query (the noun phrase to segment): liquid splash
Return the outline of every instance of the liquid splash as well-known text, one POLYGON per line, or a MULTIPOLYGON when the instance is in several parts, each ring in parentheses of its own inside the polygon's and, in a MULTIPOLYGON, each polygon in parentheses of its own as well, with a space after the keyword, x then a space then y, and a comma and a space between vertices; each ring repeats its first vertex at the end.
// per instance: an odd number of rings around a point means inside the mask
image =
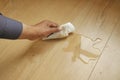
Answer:
POLYGON ((68 46, 63 49, 65 52, 72 52, 73 54, 72 60, 75 61, 77 60, 75 59, 78 59, 87 64, 87 62, 88 64, 90 60, 95 60, 100 54, 100 49, 94 46, 98 44, 103 40, 99 38, 97 38, 94 40, 88 37, 81 34, 73 33, 75 34, 71 34, 67 39, 68 46))

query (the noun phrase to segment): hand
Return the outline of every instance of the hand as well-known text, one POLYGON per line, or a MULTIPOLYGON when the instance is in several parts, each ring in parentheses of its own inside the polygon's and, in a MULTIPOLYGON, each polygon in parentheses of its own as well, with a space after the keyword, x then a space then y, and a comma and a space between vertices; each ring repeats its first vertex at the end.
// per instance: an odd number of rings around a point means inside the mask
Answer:
POLYGON ((30 26, 28 25, 23 24, 23 30, 19 38, 20 39, 26 39, 33 40, 45 37, 55 32, 61 31, 58 29, 58 24, 57 24, 53 22, 48 20, 43 20, 45 21, 41 21, 40 23, 33 25, 30 26))

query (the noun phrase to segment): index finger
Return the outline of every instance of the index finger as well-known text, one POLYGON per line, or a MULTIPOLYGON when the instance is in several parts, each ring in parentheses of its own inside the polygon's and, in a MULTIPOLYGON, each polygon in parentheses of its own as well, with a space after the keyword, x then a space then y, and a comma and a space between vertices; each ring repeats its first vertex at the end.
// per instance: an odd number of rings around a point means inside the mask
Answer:
POLYGON ((48 21, 48 26, 51 27, 58 27, 59 25, 57 23, 50 21, 48 21))

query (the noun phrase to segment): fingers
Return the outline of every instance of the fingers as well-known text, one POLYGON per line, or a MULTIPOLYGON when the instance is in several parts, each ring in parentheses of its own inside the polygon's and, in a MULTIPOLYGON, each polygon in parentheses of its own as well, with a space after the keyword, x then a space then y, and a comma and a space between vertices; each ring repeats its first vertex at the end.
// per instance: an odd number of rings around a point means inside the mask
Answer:
POLYGON ((56 32, 59 32, 61 30, 57 28, 50 28, 48 32, 47 33, 46 37, 56 32))
POLYGON ((45 20, 45 21, 49 27, 55 27, 53 28, 60 26, 56 23, 48 20, 45 20))
POLYGON ((58 27, 60 26, 58 24, 51 21, 48 21, 48 25, 50 30, 49 31, 49 35, 53 33, 61 31, 60 30, 58 27))
POLYGON ((50 22, 49 27, 53 28, 57 28, 59 25, 55 23, 51 23, 50 22))
POLYGON ((61 31, 60 30, 58 27, 60 26, 56 23, 48 20, 43 20, 45 21, 42 21, 39 23, 35 25, 34 25, 37 33, 39 37, 47 37, 47 36, 52 34, 53 33, 61 31))
POLYGON ((52 33, 59 32, 61 30, 58 28, 51 28, 50 32, 52 33))

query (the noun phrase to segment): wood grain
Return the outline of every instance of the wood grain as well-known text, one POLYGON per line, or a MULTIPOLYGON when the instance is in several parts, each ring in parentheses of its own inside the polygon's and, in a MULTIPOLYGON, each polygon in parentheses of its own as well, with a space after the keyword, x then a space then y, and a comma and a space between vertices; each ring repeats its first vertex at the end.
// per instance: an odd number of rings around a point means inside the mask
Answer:
POLYGON ((79 41, 75 39, 79 38, 74 34, 65 39, 55 40, 45 41, 39 40, 35 41, 23 40, 8 40, 0 39, 0 80, 90 80, 119 80, 120 78, 119 76, 118 76, 120 72, 119 67, 119 58, 118 54, 120 51, 119 40, 119 36, 118 38, 120 31, 119 32, 120 9, 120 1, 118 0, 5 0, 0 0, 0 2, 2 2, 0 6, 0 11, 5 15, 9 17, 24 22, 22 23, 30 24, 34 24, 41 21, 41 20, 48 19, 56 22, 60 24, 62 24, 70 21, 71 22, 75 25, 76 29, 76 33, 83 34, 94 39, 98 37, 102 39, 101 43, 97 45, 101 50, 101 57, 94 61, 92 61, 88 64, 83 63, 81 60, 77 59, 74 62, 72 59, 74 55, 74 54, 73 50, 76 48, 72 46, 68 47, 68 43, 70 45, 78 45, 79 41), (72 49, 68 52, 64 51, 65 46, 66 47, 72 49), (113 59, 114 60, 112 66, 111 67, 112 60, 113 59), (105 68, 109 66, 111 66, 110 68, 105 68), (105 58, 109 59, 111 60, 105 60, 107 59, 105 58))
POLYGON ((120 78, 119 73, 120 75, 120 67, 119 69, 120 63, 119 64, 120 60, 120 57, 119 59, 120 51, 120 42, 119 44, 120 39, 119 35, 120 31, 120 23, 119 25, 120 21, 118 24, 116 24, 115 30, 114 30, 112 35, 108 42, 108 44, 106 44, 105 48, 102 54, 100 59, 96 65, 95 69, 93 71, 89 80, 97 80, 95 79, 100 80, 119 80, 120 78))

